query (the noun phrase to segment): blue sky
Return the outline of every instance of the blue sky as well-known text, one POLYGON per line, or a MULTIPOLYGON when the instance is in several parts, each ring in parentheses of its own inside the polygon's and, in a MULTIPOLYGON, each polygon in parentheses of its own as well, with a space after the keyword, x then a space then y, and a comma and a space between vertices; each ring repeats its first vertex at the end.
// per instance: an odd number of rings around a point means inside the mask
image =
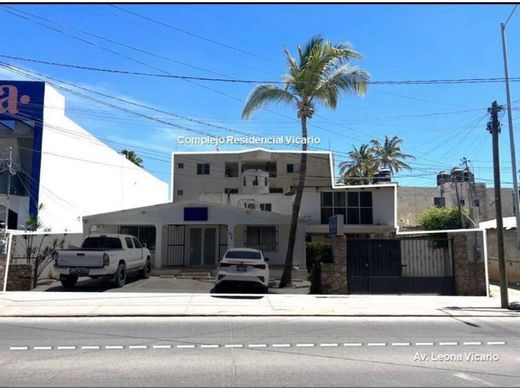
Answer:
MULTIPOLYGON (((509 15, 513 5, 124 5, 120 7, 175 27, 169 28, 104 5, 13 5, 10 10, 27 12, 50 20, 57 32, 6 12, 5 6, 0 6, 5 39, 0 41, 0 54, 86 66, 144 72, 260 80, 279 80, 285 69, 283 46, 293 51, 317 33, 335 42, 348 41, 366 57, 355 64, 368 71, 373 80, 401 80, 504 77, 499 24, 509 15), (78 40, 66 34, 73 34, 92 44, 78 40), (108 42, 88 34, 93 34, 114 41, 108 42)), ((504 84, 418 85, 372 85, 364 98, 343 96, 336 111, 320 108, 309 124, 310 135, 322 138, 321 148, 337 151, 336 161, 341 161, 352 147, 375 138, 397 135, 404 140, 403 151, 416 156, 414 171, 398 173, 397 180, 404 185, 433 186, 436 172, 458 165, 462 157, 468 157, 477 178, 492 186, 491 137, 485 130, 487 119, 486 109, 494 99, 505 104, 504 84)), ((240 120, 244 102, 254 85, 189 81, 93 72, 0 58, 0 60, 64 81, 176 114, 233 130, 264 135, 299 135, 300 129, 294 112, 283 106, 273 106, 270 111, 260 111, 249 121, 240 120)), ((67 93, 67 115, 116 149, 133 148, 144 160, 146 168, 166 182, 170 179, 169 152, 174 151, 191 151, 197 148, 176 145, 176 136, 194 134, 173 126, 115 110, 67 93)), ((520 76, 520 9, 507 25, 511 77, 520 76)), ((128 105, 113 103, 180 126, 217 135, 231 135, 229 131, 128 105)), ((507 117, 502 116, 503 130, 500 142, 503 184, 509 186, 511 178, 507 117)), ((520 88, 513 82, 512 93, 516 117, 520 106, 520 88)), ((4 69, 0 67, 0 78, 17 78, 4 69)), ((242 148, 223 146, 221 150, 242 148)))

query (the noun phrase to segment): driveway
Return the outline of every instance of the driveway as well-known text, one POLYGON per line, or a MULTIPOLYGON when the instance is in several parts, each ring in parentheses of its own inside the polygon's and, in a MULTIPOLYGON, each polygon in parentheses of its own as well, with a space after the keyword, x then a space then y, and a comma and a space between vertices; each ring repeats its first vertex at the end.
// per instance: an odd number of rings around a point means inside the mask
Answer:
POLYGON ((59 281, 50 284, 38 286, 34 291, 40 291, 71 292, 75 291, 80 292, 122 292, 175 293, 209 293, 214 286, 214 280, 179 279, 172 276, 153 276, 148 279, 144 279, 134 276, 128 276, 126 283, 122 288, 116 288, 110 285, 106 279, 100 279, 94 280, 87 277, 83 277, 79 279, 77 284, 73 289, 64 288, 59 281))

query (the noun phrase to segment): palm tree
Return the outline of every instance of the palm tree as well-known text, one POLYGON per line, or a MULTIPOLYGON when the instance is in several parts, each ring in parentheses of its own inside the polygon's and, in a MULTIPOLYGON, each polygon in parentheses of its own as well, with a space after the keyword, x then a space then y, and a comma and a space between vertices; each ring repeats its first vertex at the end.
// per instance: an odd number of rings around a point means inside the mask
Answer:
POLYGON ((401 145, 404 141, 396 136, 390 138, 385 135, 384 143, 382 144, 376 139, 371 140, 376 157, 378 160, 381 168, 389 169, 392 175, 402 169, 412 170, 411 166, 404 162, 403 160, 408 158, 415 159, 414 155, 405 154, 401 152, 401 145))
POLYGON ((350 160, 339 163, 340 175, 342 176, 344 184, 356 185, 369 184, 371 180, 378 170, 378 161, 373 148, 366 144, 362 144, 359 149, 353 146, 353 150, 348 153, 350 160))
POLYGON ((121 152, 127 159, 136 165, 142 168, 144 168, 143 160, 133 151, 124 149, 121 152))
MULTIPOLYGON (((298 60, 294 58, 288 49, 284 49, 288 67, 288 73, 283 78, 283 86, 268 84, 259 85, 254 88, 247 100, 242 113, 242 119, 249 119, 254 112, 270 103, 286 103, 295 108, 301 124, 301 133, 304 140, 308 137, 307 120, 312 118, 316 103, 335 110, 341 92, 356 95, 362 95, 366 92, 366 88, 369 76, 366 72, 350 64, 350 60, 362 58, 361 54, 355 51, 347 44, 333 44, 319 36, 315 36, 303 47, 298 47, 298 60)), ((280 283, 280 287, 284 287, 292 281, 292 264, 298 219, 305 180, 307 164, 306 143, 302 143, 301 162, 297 189, 293 205, 291 223, 283 274, 280 283)))

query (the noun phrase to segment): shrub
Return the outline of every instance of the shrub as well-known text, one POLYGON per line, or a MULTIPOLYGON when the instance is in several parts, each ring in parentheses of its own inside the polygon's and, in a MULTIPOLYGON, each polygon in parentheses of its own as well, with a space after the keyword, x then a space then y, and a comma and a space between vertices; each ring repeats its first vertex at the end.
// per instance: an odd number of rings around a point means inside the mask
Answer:
POLYGON ((419 222, 425 230, 438 230, 455 229, 466 228, 470 226, 470 222, 463 210, 456 208, 445 207, 441 208, 435 207, 431 207, 423 212, 419 218, 419 222), (461 211, 462 213, 462 221, 461 218, 461 211))
POLYGON ((316 241, 316 242, 307 243, 306 248, 306 257, 307 269, 310 270, 312 265, 315 261, 319 261, 327 263, 329 262, 333 262, 332 251, 332 246, 328 243, 316 241))

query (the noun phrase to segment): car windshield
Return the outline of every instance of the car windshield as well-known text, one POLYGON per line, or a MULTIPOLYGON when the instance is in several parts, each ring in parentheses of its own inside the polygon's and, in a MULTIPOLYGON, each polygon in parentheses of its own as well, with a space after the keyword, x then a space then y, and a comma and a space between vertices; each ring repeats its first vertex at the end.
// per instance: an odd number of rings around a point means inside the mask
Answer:
POLYGON ((90 237, 86 238, 82 245, 82 249, 122 249, 121 241, 119 238, 109 237, 90 237))
POLYGON ((247 251, 240 251, 236 250, 238 251, 228 251, 225 256, 226 258, 231 259, 244 259, 261 260, 261 255, 259 252, 247 251))

